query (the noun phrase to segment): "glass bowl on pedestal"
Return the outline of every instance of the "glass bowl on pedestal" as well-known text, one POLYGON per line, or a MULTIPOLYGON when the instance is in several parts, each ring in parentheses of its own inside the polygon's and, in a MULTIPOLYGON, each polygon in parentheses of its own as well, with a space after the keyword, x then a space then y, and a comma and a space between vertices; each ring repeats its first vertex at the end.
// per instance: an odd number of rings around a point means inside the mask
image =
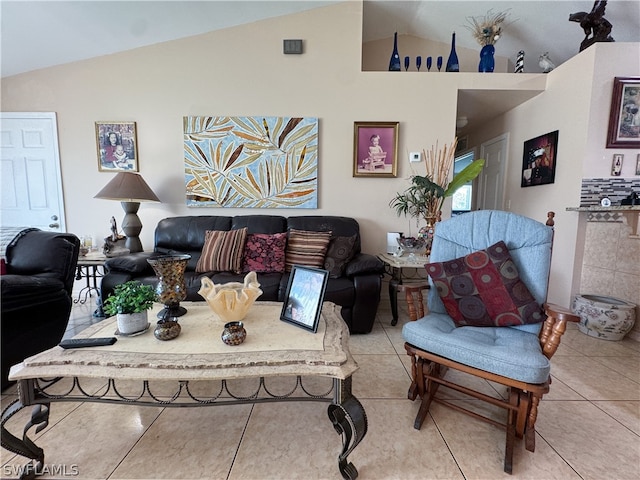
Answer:
POLYGON ((192 256, 185 254, 175 254, 173 255, 163 255, 150 258, 147 260, 154 270, 159 279, 156 289, 157 301, 164 304, 165 308, 160 311, 157 316, 160 319, 165 319, 182 316, 186 313, 187 309, 179 305, 180 301, 184 300, 187 295, 184 273, 188 262, 192 256))

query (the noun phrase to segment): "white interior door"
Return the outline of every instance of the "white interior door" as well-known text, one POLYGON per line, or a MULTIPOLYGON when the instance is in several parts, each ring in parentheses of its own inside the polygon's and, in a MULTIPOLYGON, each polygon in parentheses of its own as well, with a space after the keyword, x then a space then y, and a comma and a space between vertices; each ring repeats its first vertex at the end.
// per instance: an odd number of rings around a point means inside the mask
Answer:
POLYGON ((2 181, 0 225, 33 227, 53 231, 66 231, 57 130, 56 113, 29 113, 1 112, 0 117, 0 157, 2 181))
POLYGON ((481 144, 481 149, 480 158, 485 159, 485 165, 479 177, 478 209, 483 210, 504 210, 504 178, 507 160, 508 144, 508 133, 481 144))

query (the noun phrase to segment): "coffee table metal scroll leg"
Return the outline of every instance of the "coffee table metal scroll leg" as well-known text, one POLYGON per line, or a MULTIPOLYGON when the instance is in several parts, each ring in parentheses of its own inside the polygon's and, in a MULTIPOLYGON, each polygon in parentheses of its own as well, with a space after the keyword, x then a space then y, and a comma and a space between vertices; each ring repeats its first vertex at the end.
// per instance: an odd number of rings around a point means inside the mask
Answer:
POLYGON ((356 468, 352 463, 348 462, 347 457, 366 435, 368 425, 365 411, 360 403, 351 393, 351 377, 344 380, 335 379, 336 385, 336 397, 333 402, 328 408, 328 415, 334 426, 337 432, 343 436, 343 449, 338 458, 339 462, 339 469, 342 475, 345 480, 355 480, 358 476, 358 472, 356 468))
POLYGON ((0 430, 1 446, 9 451, 33 460, 23 471, 20 478, 25 479, 33 479, 41 471, 44 464, 44 453, 43 449, 37 446, 27 435, 28 431, 34 426, 36 426, 36 433, 47 427, 49 419, 49 404, 39 404, 34 406, 31 419, 24 427, 22 440, 16 437, 5 428, 5 423, 14 415, 24 407, 20 401, 16 400, 3 411, 0 426, 0 430))

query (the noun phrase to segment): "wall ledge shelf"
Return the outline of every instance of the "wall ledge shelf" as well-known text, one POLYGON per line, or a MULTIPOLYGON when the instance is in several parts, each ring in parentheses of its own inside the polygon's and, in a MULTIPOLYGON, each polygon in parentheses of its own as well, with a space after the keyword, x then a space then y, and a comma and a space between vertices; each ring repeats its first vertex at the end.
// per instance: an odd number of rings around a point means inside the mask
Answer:
POLYGON ((631 226, 632 234, 628 238, 640 239, 640 205, 624 205, 607 207, 592 205, 593 206, 571 207, 567 207, 565 211, 575 211, 588 214, 587 222, 620 222, 626 220, 626 223, 631 226))

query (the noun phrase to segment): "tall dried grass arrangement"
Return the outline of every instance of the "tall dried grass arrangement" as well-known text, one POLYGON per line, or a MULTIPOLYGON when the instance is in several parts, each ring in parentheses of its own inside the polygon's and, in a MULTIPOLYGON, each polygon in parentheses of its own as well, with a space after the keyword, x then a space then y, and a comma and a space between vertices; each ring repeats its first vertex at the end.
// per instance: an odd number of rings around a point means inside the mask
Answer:
POLYGON ((449 147, 446 143, 442 149, 438 149, 438 141, 429 151, 423 150, 423 156, 425 160, 426 175, 435 183, 440 185, 445 191, 449 183, 449 176, 452 171, 455 158, 455 153, 458 141, 457 136, 449 147))

